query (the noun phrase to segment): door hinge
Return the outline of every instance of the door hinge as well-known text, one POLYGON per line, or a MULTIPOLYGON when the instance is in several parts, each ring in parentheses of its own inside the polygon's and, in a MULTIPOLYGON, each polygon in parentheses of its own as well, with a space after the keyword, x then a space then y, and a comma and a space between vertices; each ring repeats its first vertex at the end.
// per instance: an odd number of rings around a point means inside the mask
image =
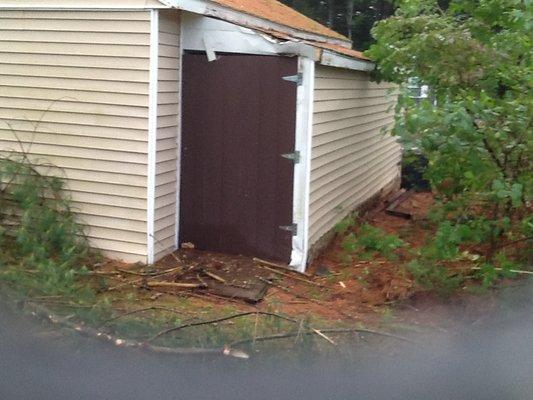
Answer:
POLYGON ((286 231, 291 232, 292 236, 296 236, 297 235, 298 225, 294 223, 293 224, 284 226, 279 226, 279 229, 286 231))
POLYGON ((283 154, 282 153, 281 157, 291 160, 295 163, 295 164, 300 162, 300 152, 298 151, 294 151, 296 152, 283 154))
POLYGON ((301 73, 296 74, 298 75, 285 76, 281 78, 286 81, 295 83, 299 86, 303 84, 303 74, 301 73))

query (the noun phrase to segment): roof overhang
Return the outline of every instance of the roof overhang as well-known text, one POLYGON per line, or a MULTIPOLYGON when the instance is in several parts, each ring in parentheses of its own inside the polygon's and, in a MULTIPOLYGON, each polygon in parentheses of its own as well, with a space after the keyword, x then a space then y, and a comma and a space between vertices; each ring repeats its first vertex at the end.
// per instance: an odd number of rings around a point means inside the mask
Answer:
POLYGON ((261 18, 206 0, 159 0, 163 3, 171 7, 224 20, 239 25, 265 32, 282 32, 294 38, 305 40, 328 43, 348 48, 352 47, 350 41, 346 41, 317 34, 300 30, 261 18))
POLYGON ((276 36, 256 29, 251 29, 235 23, 231 23, 220 19, 205 16, 197 13, 185 12, 182 18, 182 46, 184 50, 204 51, 211 56, 207 58, 216 59, 215 53, 228 53, 295 56, 303 57, 324 65, 360 71, 370 71, 374 69, 374 65, 370 60, 354 58, 361 53, 352 50, 309 41, 298 40, 277 32, 276 36), (342 52, 347 51, 349 55, 339 53, 334 50, 342 52))

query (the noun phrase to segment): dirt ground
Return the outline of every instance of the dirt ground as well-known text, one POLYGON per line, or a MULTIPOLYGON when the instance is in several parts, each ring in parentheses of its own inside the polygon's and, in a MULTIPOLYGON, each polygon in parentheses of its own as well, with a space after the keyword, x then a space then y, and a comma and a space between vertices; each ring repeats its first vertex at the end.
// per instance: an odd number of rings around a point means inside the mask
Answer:
MULTIPOLYGON (((429 326, 438 329, 450 324, 458 315, 448 314, 449 305, 436 295, 427 293, 418 288, 409 273, 403 266, 404 256, 400 250, 398 261, 391 261, 378 256, 368 260, 354 256, 348 258, 342 247, 342 239, 349 231, 342 234, 337 234, 325 251, 309 266, 307 274, 300 274, 247 257, 204 252, 193 249, 182 249, 166 257, 150 269, 143 266, 106 262, 98 270, 103 274, 113 271, 123 271, 122 275, 115 276, 116 292, 120 295, 121 290, 136 288, 139 306, 148 304, 179 307, 192 316, 209 311, 210 316, 222 315, 230 309, 235 312, 259 311, 274 312, 297 318, 312 318, 328 325, 347 323, 375 327, 385 324, 409 324, 429 326), (182 299, 187 299, 185 307, 182 299)), ((431 193, 414 193, 396 208, 411 214, 412 218, 408 219, 387 214, 385 202, 358 220, 356 227, 365 221, 388 232, 396 234, 412 248, 420 247, 431 233, 424 219, 434 200, 431 193)), ((453 300, 464 313, 467 307, 473 319, 478 318, 492 304, 466 292, 454 296, 453 300)))

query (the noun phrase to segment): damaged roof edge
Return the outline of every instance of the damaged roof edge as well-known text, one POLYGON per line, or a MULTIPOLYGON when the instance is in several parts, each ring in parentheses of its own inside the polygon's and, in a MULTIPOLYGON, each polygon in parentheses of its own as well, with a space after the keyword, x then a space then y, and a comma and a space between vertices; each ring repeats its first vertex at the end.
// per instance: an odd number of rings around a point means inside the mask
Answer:
POLYGON ((348 38, 344 39, 342 35, 337 38, 303 30, 297 28, 282 24, 248 13, 244 10, 237 10, 212 1, 200 0, 158 0, 171 7, 220 19, 250 28, 260 30, 266 33, 273 32, 282 32, 287 34, 296 39, 314 41, 312 42, 326 43, 350 49, 352 44, 348 38))
MULTIPOLYGON (((361 53, 351 48, 352 43, 348 40, 340 40, 312 33, 307 33, 300 30, 283 25, 248 14, 243 11, 233 9, 216 4, 210 1, 200 0, 159 0, 182 10, 218 19, 249 28, 276 38, 303 45, 312 46, 315 50, 313 60, 325 65, 361 71, 371 71, 375 69, 375 64, 361 53)), ((308 57, 309 51, 300 51, 300 55, 308 57)))
POLYGON ((329 50, 322 50, 322 54, 319 61, 322 65, 348 69, 359 71, 370 72, 375 69, 375 64, 368 60, 362 59, 358 59, 350 56, 346 56, 329 50))

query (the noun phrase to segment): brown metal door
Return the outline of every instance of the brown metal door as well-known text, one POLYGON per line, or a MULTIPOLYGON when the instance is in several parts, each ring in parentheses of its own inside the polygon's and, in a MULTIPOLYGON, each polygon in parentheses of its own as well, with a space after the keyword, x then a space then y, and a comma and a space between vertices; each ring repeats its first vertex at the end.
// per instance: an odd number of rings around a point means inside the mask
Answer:
POLYGON ((280 156, 294 151, 297 85, 281 78, 297 74, 297 58, 244 55, 219 55, 216 61, 209 63, 205 54, 191 53, 184 55, 183 76, 183 113, 180 204, 180 243, 191 242, 199 249, 268 258, 288 262, 290 258, 292 233, 279 228, 292 224, 294 162, 280 156))

